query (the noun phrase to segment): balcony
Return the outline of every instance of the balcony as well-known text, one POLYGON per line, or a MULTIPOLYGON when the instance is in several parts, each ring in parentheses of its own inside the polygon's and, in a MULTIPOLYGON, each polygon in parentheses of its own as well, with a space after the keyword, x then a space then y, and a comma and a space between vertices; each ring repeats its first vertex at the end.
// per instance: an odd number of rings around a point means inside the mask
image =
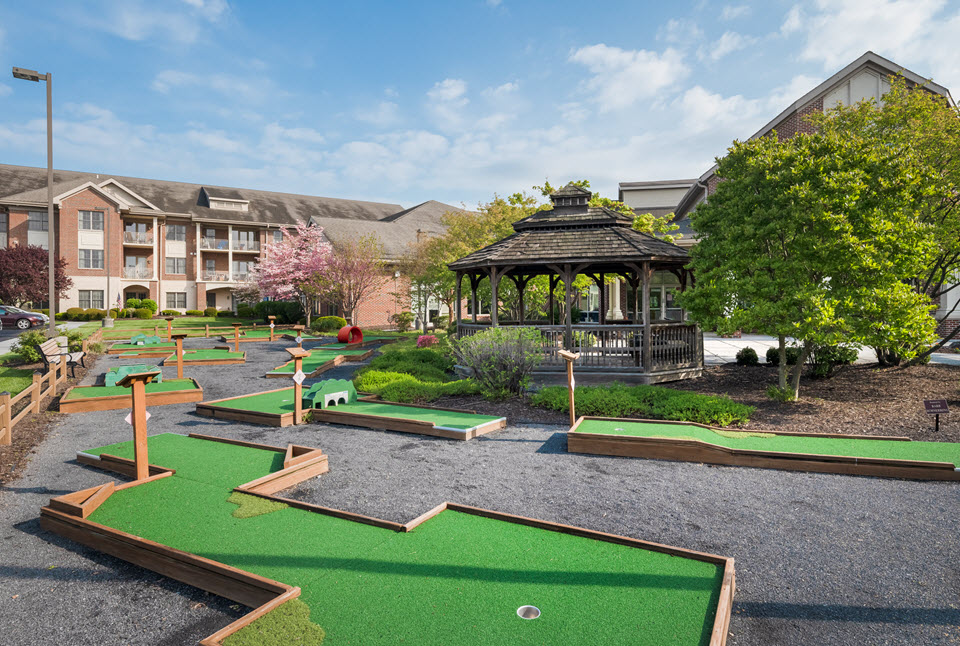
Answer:
POLYGON ((250 277, 250 273, 233 273, 233 282, 246 282, 250 277))
POLYGON ((135 266, 133 267, 125 267, 123 270, 123 277, 129 279, 148 279, 152 277, 152 271, 146 267, 135 266))
POLYGON ((236 252, 247 252, 258 253, 260 250, 260 244, 258 241, 238 240, 233 240, 232 250, 236 252))
POLYGON ((150 232, 138 232, 124 231, 123 240, 125 245, 153 246, 153 234, 150 232))
POLYGON ((219 251, 229 251, 229 245, 228 240, 215 238, 202 237, 200 246, 202 250, 219 251))
POLYGON ((230 280, 229 272, 221 271, 204 271, 202 275, 204 281, 229 282, 230 280))

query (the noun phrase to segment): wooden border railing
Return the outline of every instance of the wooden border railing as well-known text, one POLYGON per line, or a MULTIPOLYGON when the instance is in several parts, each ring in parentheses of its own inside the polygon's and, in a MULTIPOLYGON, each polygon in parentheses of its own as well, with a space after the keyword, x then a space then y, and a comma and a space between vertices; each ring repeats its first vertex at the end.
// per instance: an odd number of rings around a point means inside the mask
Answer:
MULTIPOLYGON (((204 338, 209 338, 212 332, 215 336, 227 331, 232 337, 233 329, 232 325, 221 326, 206 324, 202 327, 173 327, 174 332, 204 331, 204 338)), ((116 328, 114 329, 107 329, 108 338, 105 340, 112 341, 128 338, 133 334, 146 332, 146 330, 140 329, 128 329, 116 328)), ((166 327, 161 328, 161 323, 156 323, 154 329, 154 335, 159 336, 166 333, 166 327)), ((289 330, 295 327, 291 324, 278 325, 274 326, 276 330, 289 330)), ((101 328, 94 334, 100 334, 100 341, 103 341, 103 328, 101 328)), ((257 323, 252 323, 248 328, 256 330, 258 325, 257 323)), ((267 326, 260 324, 262 328, 267 326)))

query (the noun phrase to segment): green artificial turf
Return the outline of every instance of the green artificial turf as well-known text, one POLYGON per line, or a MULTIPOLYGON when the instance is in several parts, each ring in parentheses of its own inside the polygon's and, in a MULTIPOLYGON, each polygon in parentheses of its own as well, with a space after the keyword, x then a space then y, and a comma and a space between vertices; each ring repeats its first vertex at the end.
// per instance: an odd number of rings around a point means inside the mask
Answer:
POLYGON ((310 622, 310 609, 304 602, 298 599, 288 601, 226 638, 223 642, 224 646, 318 646, 324 642, 325 634, 322 628, 310 622))
POLYGON ((140 345, 129 343, 116 343, 111 346, 111 349, 121 350, 119 349, 140 350, 152 350, 170 348, 176 348, 176 342, 163 342, 161 343, 140 345))
POLYGON ((257 496, 234 491, 227 499, 227 502, 238 505, 238 508, 233 511, 234 518, 250 518, 280 510, 289 507, 284 503, 270 500, 257 496))
MULTIPOLYGON (((131 388, 119 386, 79 386, 71 389, 66 400, 68 400, 131 394, 131 388)), ((158 383, 152 382, 145 385, 146 393, 165 392, 187 390, 196 390, 198 386, 190 379, 171 379, 158 383)))
POLYGON ((213 405, 226 408, 256 412, 277 414, 293 412, 295 407, 294 402, 294 387, 284 389, 249 395, 230 399, 213 405))
POLYGON ((351 403, 338 405, 329 409, 334 411, 386 417, 391 417, 429 422, 437 426, 457 429, 465 431, 484 423, 500 419, 500 417, 414 407, 371 401, 358 401, 351 403))
POLYGON ((960 443, 810 437, 734 432, 719 433, 693 425, 594 420, 583 420, 576 432, 646 437, 660 437, 694 439, 721 446, 738 449, 869 458, 874 458, 945 462, 960 466, 960 443))
MULTIPOLYGON (((244 352, 237 352, 220 349, 200 349, 193 351, 184 351, 184 361, 196 361, 234 359, 240 359, 244 358, 244 352)), ((176 356, 174 353, 168 360, 172 363, 176 363, 176 356)))
MULTIPOLYGON (((365 354, 370 350, 356 349, 358 350, 344 350, 332 355, 327 353, 320 353, 304 358, 302 362, 302 369, 304 373, 308 375, 315 371, 328 362, 334 360, 338 355, 347 356, 355 356, 365 354)), ((271 371, 271 373, 288 373, 293 374, 295 371, 295 360, 292 360, 280 367, 271 371)))
MULTIPOLYGON (((719 565, 447 510, 406 534, 291 507, 263 515, 239 519, 232 514, 236 507, 225 501, 231 487, 277 469, 272 456, 253 458, 264 450, 162 434, 149 438, 149 462, 176 469, 176 475, 115 492, 90 516, 89 520, 303 589, 300 599, 310 608, 312 621, 324 628, 327 644, 447 646, 451 644, 612 644, 669 645, 708 644, 723 574, 719 565), (540 618, 527 621, 515 615, 521 605, 535 605, 543 612, 540 618), (254 460, 271 465, 253 473, 254 460), (248 467, 236 473, 240 462, 248 467)), ((91 451, 132 456, 131 443, 91 451)))

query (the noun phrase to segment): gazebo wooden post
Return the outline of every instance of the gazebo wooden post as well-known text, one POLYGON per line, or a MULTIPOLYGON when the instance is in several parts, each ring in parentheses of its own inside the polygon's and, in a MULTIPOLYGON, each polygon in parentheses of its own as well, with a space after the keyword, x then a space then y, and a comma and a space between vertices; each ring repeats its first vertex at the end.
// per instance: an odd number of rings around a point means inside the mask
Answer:
POLYGON ((642 319, 643 323, 642 350, 642 366, 645 374, 651 374, 651 330, 650 307, 650 262, 645 260, 642 264, 642 302, 643 310, 642 319))
POLYGON ((554 292, 556 285, 556 274, 552 274, 548 276, 548 312, 547 321, 549 325, 553 325, 553 313, 555 305, 554 298, 554 292))
POLYGON ((501 274, 497 267, 490 267, 490 277, 492 297, 491 306, 491 326, 495 327, 498 326, 498 287, 501 274))
POLYGON ((606 302, 605 277, 605 273, 600 273, 598 285, 599 293, 599 307, 598 322, 600 325, 604 325, 606 321, 606 302))
POLYGON ((178 333, 172 336, 176 343, 177 369, 177 379, 183 379, 183 340, 189 335, 186 333, 178 333))
POLYGON ((455 291, 456 325, 457 335, 459 336, 461 322, 462 320, 462 283, 463 273, 458 271, 455 275, 455 291))
POLYGON ((565 322, 564 345, 567 348, 572 348, 572 284, 573 276, 571 275, 572 269, 568 263, 563 266, 563 277, 565 288, 564 292, 565 298, 565 322))
POLYGON ((478 309, 478 305, 477 290, 482 276, 479 274, 470 274, 469 278, 471 286, 471 317, 473 325, 477 323, 478 309))

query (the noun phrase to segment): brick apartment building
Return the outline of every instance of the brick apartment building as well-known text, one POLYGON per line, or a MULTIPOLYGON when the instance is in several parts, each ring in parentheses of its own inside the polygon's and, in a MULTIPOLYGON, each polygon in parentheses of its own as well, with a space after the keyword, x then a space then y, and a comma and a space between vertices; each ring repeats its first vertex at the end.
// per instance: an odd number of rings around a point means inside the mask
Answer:
MULTIPOLYGON (((924 86, 926 90, 943 96, 951 105, 955 105, 948 89, 932 82, 870 51, 863 55, 800 98, 748 138, 753 139, 769 135, 774 131, 781 140, 791 137, 800 132, 812 132, 812 127, 805 118, 809 115, 831 109, 841 103, 850 105, 866 98, 880 101, 890 86, 888 79, 891 75, 901 74, 909 83, 924 86)), ((683 237, 676 243, 687 248, 696 244, 696 235, 690 226, 689 214, 715 191, 719 179, 716 174, 716 163, 697 179, 620 182, 619 199, 638 212, 650 212, 656 215, 675 214, 674 221, 683 237)), ((960 290, 954 290, 942 298, 937 318, 943 317, 955 307, 960 296, 960 290)), ((942 323, 938 331, 945 335, 960 325, 960 306, 942 323)))
MULTIPOLYGON (((386 326, 391 315, 410 307, 409 284, 395 269, 396 262, 418 237, 442 233, 441 215, 458 208, 431 200, 405 210, 399 205, 68 171, 54 171, 54 228, 57 253, 66 260, 73 286, 58 305, 57 312, 73 307, 106 309, 128 298, 153 298, 161 309, 236 309, 233 288, 245 280, 252 265, 263 256, 266 243, 280 240, 282 229, 305 223, 321 226, 333 246, 348 237, 377 234, 383 245, 388 269, 375 293, 362 304, 354 322, 370 327, 386 326)), ((19 244, 48 247, 46 169, 0 164, 0 248, 19 244)))

